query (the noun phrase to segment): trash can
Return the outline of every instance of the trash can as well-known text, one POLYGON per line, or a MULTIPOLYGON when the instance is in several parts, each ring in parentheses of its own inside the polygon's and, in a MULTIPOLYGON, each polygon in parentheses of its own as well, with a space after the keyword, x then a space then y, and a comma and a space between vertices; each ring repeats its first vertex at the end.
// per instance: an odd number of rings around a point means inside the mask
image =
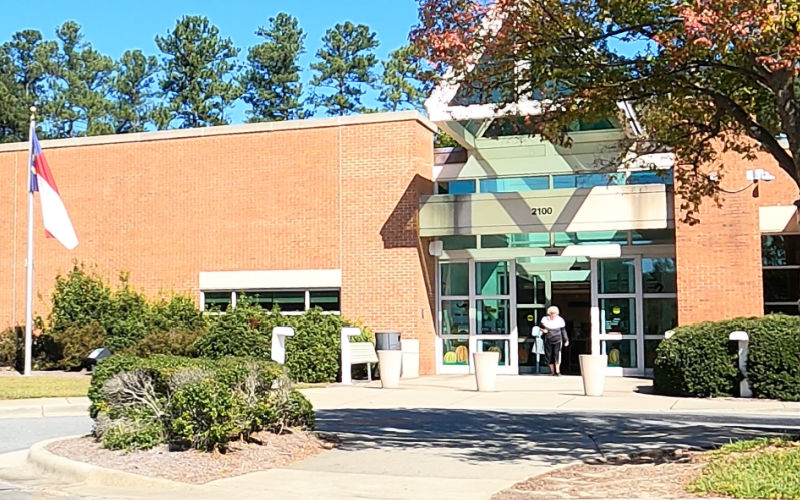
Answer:
POLYGON ((401 341, 402 353, 402 378, 415 378, 419 377, 419 340, 413 339, 404 339, 401 341))
POLYGON ((388 331, 376 332, 376 351, 387 350, 401 350, 400 337, 400 332, 388 331))

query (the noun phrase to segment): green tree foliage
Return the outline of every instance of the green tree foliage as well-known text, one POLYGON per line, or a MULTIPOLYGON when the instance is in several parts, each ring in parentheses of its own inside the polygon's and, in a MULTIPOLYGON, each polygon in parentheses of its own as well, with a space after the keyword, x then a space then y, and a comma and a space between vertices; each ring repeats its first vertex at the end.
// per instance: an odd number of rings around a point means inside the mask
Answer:
POLYGON ((261 44, 251 47, 247 55, 248 67, 241 80, 244 90, 243 100, 253 107, 247 113, 251 122, 298 119, 304 118, 307 114, 301 101, 302 87, 300 80, 299 56, 304 52, 304 43, 306 36, 295 17, 285 13, 280 13, 274 18, 270 18, 268 27, 259 27, 256 34, 266 40, 261 44))
POLYGON ((156 73, 159 69, 158 62, 154 56, 146 56, 139 50, 127 50, 117 62, 112 84, 114 104, 111 110, 113 128, 115 133, 142 132, 153 119, 152 114, 155 107, 156 90, 154 88, 156 73))
POLYGON ((410 44, 391 52, 388 60, 383 62, 382 87, 378 100, 383 103, 384 110, 395 111, 406 108, 415 109, 421 109, 424 101, 429 94, 432 86, 429 70, 424 64, 415 47, 410 44))
POLYGON ((24 30, 14 34, 11 40, 0 45, 0 142, 13 142, 26 140, 28 134, 29 110, 32 105, 43 107, 49 97, 46 94, 46 82, 52 59, 58 49, 56 43, 51 41, 44 41, 40 32, 35 30, 24 30))
POLYGON ((316 72, 311 81, 314 91, 312 99, 314 105, 325 109, 328 114, 341 116, 366 111, 362 103, 362 99, 367 90, 376 84, 375 68, 377 61, 374 50, 379 44, 375 33, 370 31, 369 27, 361 24, 355 25, 348 21, 343 24, 336 24, 334 28, 328 29, 323 37, 323 47, 316 52, 317 61, 311 64, 311 68, 316 72))
POLYGON ((578 119, 593 121, 618 114, 618 103, 631 103, 637 111, 639 123, 630 123, 630 139, 621 152, 647 162, 646 154, 668 150, 676 153, 675 175, 685 221, 695 222, 697 209, 704 198, 717 199, 720 191, 716 178, 724 175, 721 152, 731 152, 749 160, 760 150, 770 155, 791 178, 800 183, 800 1, 731 0, 727 1, 689 0, 544 0, 535 2, 510 0, 420 0, 420 24, 412 31, 411 39, 440 72, 486 100, 501 104, 517 102, 522 95, 542 102, 542 115, 531 123, 533 129, 555 143, 569 143, 568 125, 578 119), (778 137, 784 134, 789 147, 785 149, 778 137))
MULTIPOLYGON (((160 82, 160 86, 169 102, 167 108, 171 114, 170 121, 177 120, 179 128, 189 128, 228 124, 224 113, 241 94, 240 88, 234 83, 236 66, 235 59, 239 51, 233 44, 230 38, 222 38, 217 27, 211 24, 207 18, 198 16, 185 16, 176 22, 175 28, 164 36, 155 36, 156 44, 163 54, 162 61, 164 75, 160 82)), ((165 118, 162 111, 157 120, 160 125, 164 124, 165 118)))
POLYGON ((96 51, 84 38, 79 25, 72 21, 67 21, 55 31, 60 50, 51 58, 47 80, 51 98, 42 106, 44 117, 44 129, 49 137, 62 138, 113 133, 109 118, 112 102, 110 98, 112 73, 114 69, 114 63, 111 58, 96 51))

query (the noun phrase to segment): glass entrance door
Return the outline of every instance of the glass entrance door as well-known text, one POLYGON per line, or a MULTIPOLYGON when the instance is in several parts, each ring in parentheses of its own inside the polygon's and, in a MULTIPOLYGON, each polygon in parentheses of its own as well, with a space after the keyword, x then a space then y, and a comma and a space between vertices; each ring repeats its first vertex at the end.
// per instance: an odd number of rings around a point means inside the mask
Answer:
POLYGON ((512 298, 515 294, 516 283, 512 278, 512 261, 505 260, 487 261, 470 260, 441 262, 439 268, 440 293, 439 322, 439 343, 436 354, 440 356, 439 373, 465 373, 473 371, 472 353, 477 352, 495 351, 499 353, 498 373, 505 374, 517 373, 518 358, 516 305, 512 298))

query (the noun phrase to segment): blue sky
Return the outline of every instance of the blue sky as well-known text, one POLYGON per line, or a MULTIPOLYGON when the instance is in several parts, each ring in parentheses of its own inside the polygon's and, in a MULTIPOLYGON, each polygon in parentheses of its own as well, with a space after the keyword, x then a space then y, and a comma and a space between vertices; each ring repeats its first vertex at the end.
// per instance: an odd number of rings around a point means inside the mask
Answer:
MULTIPOLYGON (((80 23, 86 40, 101 52, 116 59, 127 49, 140 49, 147 54, 159 55, 153 37, 163 35, 174 26, 176 19, 184 15, 204 15, 219 28, 222 36, 231 38, 236 46, 243 50, 239 57, 244 57, 248 47, 260 42, 254 33, 258 27, 266 25, 268 19, 283 11, 295 16, 306 33, 306 52, 301 59, 301 65, 307 70, 302 79, 307 82, 310 77, 307 69, 321 43, 321 38, 326 30, 336 24, 347 20, 368 25, 376 33, 381 44, 376 53, 381 58, 385 58, 388 53, 406 43, 409 30, 417 21, 417 3, 413 0, 206 0, 201 1, 175 0, 100 1, 96 0, 29 0, 25 2, 4 2, 3 14, 0 18, 0 43, 9 40, 14 32, 30 28, 40 30, 46 39, 54 39, 54 29, 68 19, 80 23)), ((229 115, 234 122, 243 121, 242 106, 229 115)))

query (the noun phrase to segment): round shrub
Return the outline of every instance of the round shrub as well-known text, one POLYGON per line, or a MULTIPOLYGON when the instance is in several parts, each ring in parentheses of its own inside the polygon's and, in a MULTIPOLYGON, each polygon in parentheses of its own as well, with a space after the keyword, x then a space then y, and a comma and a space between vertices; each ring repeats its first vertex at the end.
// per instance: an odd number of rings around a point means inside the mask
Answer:
POLYGON ((656 392, 673 395, 705 397, 736 394, 738 382, 744 378, 738 368, 738 344, 729 340, 730 332, 745 331, 749 336, 748 378, 755 397, 789 400, 800 400, 800 340, 799 336, 800 318, 786 315, 769 315, 764 317, 741 318, 712 322, 704 322, 676 328, 674 336, 661 342, 657 350, 654 371, 654 387, 656 392))
POLYGON ((749 383, 755 397, 795 401, 800 400, 800 317, 777 314, 754 320, 747 331, 750 335, 749 355, 747 367, 749 383))
MULTIPOLYGON (((340 365, 340 339, 342 327, 357 326, 337 315, 325 314, 318 308, 314 308, 294 318, 295 335, 287 339, 286 366, 293 380, 311 383, 322 382, 331 382, 338 379, 340 365)), ((354 338, 350 341, 371 341, 370 333, 366 332, 360 336, 354 338)))
POLYGON ((657 349, 654 364, 654 388, 656 392, 669 395, 707 397, 732 395, 739 372, 735 366, 736 355, 730 348, 728 336, 732 329, 728 322, 703 322, 676 328, 673 336, 661 342, 657 349))
POLYGON ((251 434, 263 430, 278 431, 290 427, 314 428, 314 416, 310 403, 299 393, 293 392, 283 367, 272 362, 250 358, 226 357, 214 360, 158 355, 148 358, 116 355, 100 362, 95 370, 89 392, 92 401, 91 414, 95 421, 94 435, 109 447, 131 449, 152 446, 161 442, 207 450, 224 449, 229 440, 239 438, 248 439, 251 434))

